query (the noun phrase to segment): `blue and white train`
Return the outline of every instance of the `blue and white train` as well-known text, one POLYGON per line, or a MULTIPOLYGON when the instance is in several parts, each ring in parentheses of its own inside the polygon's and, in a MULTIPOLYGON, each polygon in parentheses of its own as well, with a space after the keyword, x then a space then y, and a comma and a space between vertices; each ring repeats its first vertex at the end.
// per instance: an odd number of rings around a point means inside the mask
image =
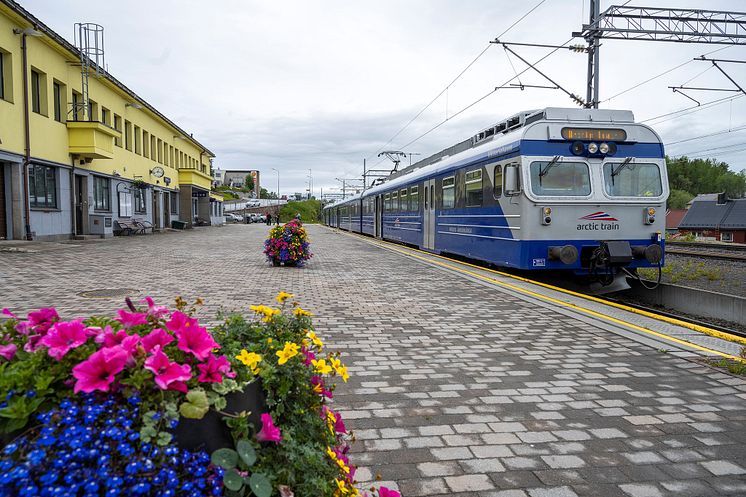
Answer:
POLYGON ((535 271, 564 270, 608 284, 621 272, 634 274, 639 267, 662 267, 664 259, 665 203, 669 193, 664 148, 659 135, 646 125, 634 122, 633 112, 620 110, 547 108, 542 110, 522 112, 388 178, 385 182, 324 209, 324 223, 330 226, 414 246, 430 252, 453 254, 509 268, 535 271))

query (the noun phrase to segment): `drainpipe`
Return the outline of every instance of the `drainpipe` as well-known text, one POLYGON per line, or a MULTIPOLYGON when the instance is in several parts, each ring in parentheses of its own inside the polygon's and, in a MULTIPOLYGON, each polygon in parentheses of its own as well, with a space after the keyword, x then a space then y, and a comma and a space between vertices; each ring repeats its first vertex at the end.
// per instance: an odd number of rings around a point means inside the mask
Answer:
POLYGON ((33 240, 30 222, 30 207, 29 184, 29 177, 28 168, 30 161, 30 119, 29 110, 28 69, 26 33, 22 33, 22 42, 21 46, 22 50, 23 77, 24 93, 24 122, 25 144, 25 154, 23 166, 24 203, 25 225, 25 232, 26 240, 33 240))
POLYGON ((77 198, 76 197, 75 173, 75 169, 76 157, 72 155, 71 160, 71 164, 72 166, 70 174, 71 210, 71 239, 74 239, 77 234, 76 203, 77 198))

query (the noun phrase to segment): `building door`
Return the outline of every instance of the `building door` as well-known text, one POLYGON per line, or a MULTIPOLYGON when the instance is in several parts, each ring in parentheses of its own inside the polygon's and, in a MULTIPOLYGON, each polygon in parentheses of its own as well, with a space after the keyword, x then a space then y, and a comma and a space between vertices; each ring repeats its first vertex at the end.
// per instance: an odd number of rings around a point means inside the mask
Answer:
POLYGON ((434 250, 435 228, 435 188, 435 180, 428 180, 424 182, 424 199, 423 222, 423 249, 434 250))
POLYGON ((0 163, 0 240, 6 239, 7 235, 6 208, 5 185, 4 175, 4 171, 5 167, 3 163, 0 163))
POLYGON ((170 215, 171 193, 169 192, 163 192, 163 199, 164 221, 164 227, 170 227, 170 215))
POLYGON ((160 230, 161 226, 160 203, 161 192, 154 189, 152 193, 152 200, 153 224, 154 230, 160 230))
POLYGON ((86 233, 86 226, 88 205, 87 184, 87 176, 79 175, 75 175, 75 207, 76 235, 82 235, 86 233))

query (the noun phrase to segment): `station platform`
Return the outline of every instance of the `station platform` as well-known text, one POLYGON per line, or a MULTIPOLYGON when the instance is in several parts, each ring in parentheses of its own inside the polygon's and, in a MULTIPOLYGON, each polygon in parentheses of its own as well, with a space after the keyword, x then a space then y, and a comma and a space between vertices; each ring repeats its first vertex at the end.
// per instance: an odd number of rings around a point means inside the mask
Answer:
POLYGON ((707 366, 704 359, 739 355, 741 345, 652 318, 399 246, 320 226, 307 226, 314 255, 305 268, 276 268, 266 263, 261 251, 266 225, 238 225, 153 237, 121 239, 84 246, 66 245, 54 250, 0 254, 0 305, 21 313, 53 304, 67 317, 119 309, 121 299, 90 299, 79 294, 88 289, 129 289, 135 297, 149 295, 160 301, 171 301, 175 295, 207 300, 201 315, 212 315, 217 309, 246 309, 250 304, 270 303, 280 289, 295 294, 303 307, 313 312, 316 329, 333 350, 340 350, 351 374, 349 383, 338 385, 333 402, 357 437, 350 455, 362 488, 379 485, 400 490, 403 496, 509 497, 642 496, 746 496, 746 380, 707 366))

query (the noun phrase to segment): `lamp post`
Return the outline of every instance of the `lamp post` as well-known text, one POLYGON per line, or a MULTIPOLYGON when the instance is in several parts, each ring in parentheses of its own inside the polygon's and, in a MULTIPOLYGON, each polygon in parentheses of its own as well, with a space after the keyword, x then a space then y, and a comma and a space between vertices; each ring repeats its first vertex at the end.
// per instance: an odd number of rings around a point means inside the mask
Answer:
POLYGON ((275 167, 271 169, 277 173, 277 208, 276 215, 279 222, 279 199, 280 201, 279 188, 280 176, 279 172, 275 167))

